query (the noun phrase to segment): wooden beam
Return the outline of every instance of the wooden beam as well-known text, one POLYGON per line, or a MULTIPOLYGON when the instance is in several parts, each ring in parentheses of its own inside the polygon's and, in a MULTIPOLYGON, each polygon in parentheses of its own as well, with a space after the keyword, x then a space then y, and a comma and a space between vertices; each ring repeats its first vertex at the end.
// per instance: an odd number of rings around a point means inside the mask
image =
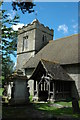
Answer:
POLYGON ((55 96, 55 87, 54 89, 55 85, 54 87, 54 81, 53 84, 53 100, 55 96))
POLYGON ((49 86, 48 91, 48 98, 50 101, 50 80, 48 86, 49 86))
POLYGON ((39 85, 37 81, 37 97, 40 97, 38 96, 39 94, 39 85))

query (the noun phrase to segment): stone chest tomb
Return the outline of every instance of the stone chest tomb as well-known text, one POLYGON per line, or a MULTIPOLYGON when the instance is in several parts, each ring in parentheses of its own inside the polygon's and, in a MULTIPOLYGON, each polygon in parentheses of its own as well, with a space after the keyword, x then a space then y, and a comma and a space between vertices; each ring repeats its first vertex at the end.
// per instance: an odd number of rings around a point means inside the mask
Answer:
POLYGON ((27 77, 23 75, 22 71, 19 70, 13 74, 9 77, 9 82, 7 90, 7 96, 9 97, 10 103, 15 104, 22 104, 30 102, 29 101, 29 93, 28 82, 27 84, 28 80, 27 82, 27 77))

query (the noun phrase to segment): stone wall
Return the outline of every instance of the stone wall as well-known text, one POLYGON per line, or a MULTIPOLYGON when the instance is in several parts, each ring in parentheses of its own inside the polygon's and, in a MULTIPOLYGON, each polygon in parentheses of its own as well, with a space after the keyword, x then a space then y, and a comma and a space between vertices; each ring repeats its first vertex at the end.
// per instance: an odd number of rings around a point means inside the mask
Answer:
POLYGON ((78 91, 78 94, 80 98, 80 73, 79 70, 80 70, 80 65, 77 64, 72 64, 72 65, 66 65, 62 67, 66 70, 68 74, 75 81, 75 86, 73 86, 73 88, 72 88, 72 94, 77 96, 76 97, 78 97, 77 95, 77 91, 78 91), (76 91, 76 90, 78 90, 76 91), (75 92, 76 92, 76 93, 75 92), (75 94, 74 94, 75 93, 75 94))
POLYGON ((32 57, 34 56, 35 52, 35 28, 34 30, 26 32, 27 33, 24 32, 23 34, 19 34, 18 37, 17 50, 17 69, 21 69, 26 62, 32 57), (27 43, 28 43, 27 48, 24 52, 22 49, 23 49, 23 37, 28 35, 28 38, 27 43))
MULTIPOLYGON (((34 93, 34 80, 30 80, 32 79, 29 80, 28 83, 30 95, 32 95, 33 97, 34 93)), ((33 68, 29 68, 31 69, 27 69, 26 68, 25 73, 28 79, 29 78, 30 78, 30 77, 32 74, 34 70, 33 68)))
POLYGON ((28 37, 27 40, 27 45, 28 43, 27 48, 28 49, 24 50, 28 52, 29 51, 35 50, 35 29, 32 29, 32 30, 20 33, 19 35, 18 33, 18 39, 17 48, 17 52, 18 54, 24 52, 22 49, 23 49, 23 38, 27 36, 28 37))
POLYGON ((38 29, 40 28, 36 29, 36 32, 35 41, 36 39, 35 43, 35 47, 36 51, 38 51, 42 48, 48 43, 50 42, 48 41, 53 39, 53 34, 48 33, 47 29, 46 31, 43 31, 43 29, 38 29), (43 42, 43 38, 44 36, 44 40, 43 42))
POLYGON ((32 95, 33 97, 34 93, 34 80, 29 79, 31 80, 28 81, 29 91, 30 95, 32 95))
POLYGON ((22 54, 17 55, 17 64, 16 69, 22 69, 24 64, 25 64, 33 55, 34 57, 35 51, 31 52, 30 52, 22 54))

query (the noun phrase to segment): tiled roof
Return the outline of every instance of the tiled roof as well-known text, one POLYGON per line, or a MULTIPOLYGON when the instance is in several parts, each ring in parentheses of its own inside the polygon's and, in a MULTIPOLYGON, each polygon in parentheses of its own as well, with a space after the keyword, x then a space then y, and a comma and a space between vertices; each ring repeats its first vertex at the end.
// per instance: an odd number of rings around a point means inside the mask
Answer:
POLYGON ((50 74, 52 76, 52 80, 57 80, 70 81, 74 81, 72 79, 60 65, 60 64, 57 63, 44 60, 40 60, 32 75, 30 78, 30 79, 34 79, 35 80, 37 76, 40 76, 38 75, 39 73, 42 74, 40 72, 43 70, 40 70, 44 68, 46 72, 50 74), (42 64, 43 67, 41 67, 42 64))
POLYGON ((61 65, 70 64, 80 63, 80 61, 79 52, 78 54, 79 50, 78 48, 80 47, 78 45, 79 41, 79 37, 77 33, 76 35, 74 35, 67 37, 56 40, 54 40, 51 42, 50 42, 42 49, 33 57, 27 62, 25 64, 23 67, 24 68, 35 68, 40 60, 41 59, 45 59, 49 61, 55 61, 60 63, 61 65))

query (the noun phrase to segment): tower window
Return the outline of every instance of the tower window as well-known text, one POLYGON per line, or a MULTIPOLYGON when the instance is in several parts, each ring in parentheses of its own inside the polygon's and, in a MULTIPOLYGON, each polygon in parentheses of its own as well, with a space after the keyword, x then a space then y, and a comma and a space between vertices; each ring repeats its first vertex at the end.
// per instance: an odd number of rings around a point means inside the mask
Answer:
POLYGON ((46 37, 47 36, 43 35, 42 40, 44 43, 46 41, 46 37))
POLYGON ((42 40, 44 43, 44 34, 42 40))
POLYGON ((28 39, 28 36, 25 37, 28 39))
POLYGON ((24 37, 23 38, 23 46, 22 51, 25 51, 28 47, 28 36, 24 37))

